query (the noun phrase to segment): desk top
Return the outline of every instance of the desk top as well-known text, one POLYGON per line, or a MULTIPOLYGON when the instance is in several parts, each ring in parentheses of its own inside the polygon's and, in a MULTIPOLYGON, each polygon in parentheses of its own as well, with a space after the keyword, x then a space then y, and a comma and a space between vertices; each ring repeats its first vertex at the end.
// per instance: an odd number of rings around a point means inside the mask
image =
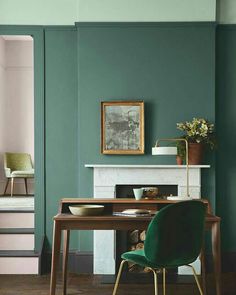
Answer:
MULTIPOLYGON (((112 215, 88 216, 78 216, 74 215, 67 213, 69 214, 59 214, 54 217, 54 220, 61 229, 72 230, 80 229, 81 230, 133 230, 135 229, 146 230, 153 216, 138 216, 133 217, 129 216, 116 216, 112 215)), ((220 218, 211 214, 206 214, 206 230, 209 230, 213 224, 220 223, 220 218)))
MULTIPOLYGON (((81 204, 99 204, 105 206, 105 213, 110 213, 117 211, 121 211, 125 209, 132 208, 143 208, 151 210, 160 210, 164 206, 178 202, 178 201, 163 199, 146 199, 136 200, 133 198, 119 198, 109 199, 101 198, 103 199, 97 198, 63 198, 60 202, 59 213, 70 213, 69 207, 70 205, 81 204)), ((203 202, 207 207, 207 213, 212 213, 210 203, 205 199, 195 199, 203 202)))

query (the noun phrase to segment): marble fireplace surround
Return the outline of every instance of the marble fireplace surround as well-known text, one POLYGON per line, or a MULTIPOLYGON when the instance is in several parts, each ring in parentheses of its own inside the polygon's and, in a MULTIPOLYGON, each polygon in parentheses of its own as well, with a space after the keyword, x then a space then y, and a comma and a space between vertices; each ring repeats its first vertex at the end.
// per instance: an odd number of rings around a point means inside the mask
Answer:
MULTIPOLYGON (((117 184, 128 185, 155 185, 177 185, 178 189, 178 195, 183 196, 186 194, 186 165, 112 165, 86 164, 85 167, 93 169, 93 188, 94 198, 115 198, 115 189, 117 184)), ((116 251, 115 246, 115 240, 116 236, 114 231, 101 230, 99 231, 94 231, 94 274, 115 274, 115 255, 116 251)), ((201 197, 201 169, 206 168, 210 168, 210 165, 191 165, 189 168, 189 184, 191 197, 198 199, 201 197)), ((184 268, 180 268, 179 273, 187 274, 184 268)))

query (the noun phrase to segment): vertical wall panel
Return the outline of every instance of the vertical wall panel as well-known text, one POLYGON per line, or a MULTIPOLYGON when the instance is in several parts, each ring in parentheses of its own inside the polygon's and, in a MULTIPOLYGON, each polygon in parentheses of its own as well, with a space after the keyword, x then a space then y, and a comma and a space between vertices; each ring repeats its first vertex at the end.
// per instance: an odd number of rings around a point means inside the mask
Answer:
POLYGON ((217 159, 217 180, 216 184, 217 196, 217 212, 222 218, 222 248, 224 252, 235 252, 236 248, 236 233, 235 229, 236 221, 236 216, 235 212, 236 208, 236 158, 235 154, 236 148, 236 138, 235 134, 236 126, 236 60, 236 25, 228 26, 223 25, 218 27, 217 32, 217 53, 216 57, 217 62, 216 97, 216 109, 217 131, 218 138, 217 159))
POLYGON ((64 28, 50 29, 45 29, 45 118, 46 126, 45 130, 46 180, 46 233, 50 243, 52 238, 52 218, 58 211, 59 200, 64 197, 77 197, 78 167, 77 155, 78 151, 77 108, 77 50, 76 33, 73 28, 64 28))

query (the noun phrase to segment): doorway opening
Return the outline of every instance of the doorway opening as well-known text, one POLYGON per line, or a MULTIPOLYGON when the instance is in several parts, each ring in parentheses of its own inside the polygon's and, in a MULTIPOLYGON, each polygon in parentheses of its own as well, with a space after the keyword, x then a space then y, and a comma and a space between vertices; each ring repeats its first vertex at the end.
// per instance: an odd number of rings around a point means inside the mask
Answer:
POLYGON ((33 38, 28 35, 0 35, 0 196, 0 210, 8 208, 11 209, 23 208, 26 210, 34 210, 34 125, 34 45, 33 38), (6 164, 6 156, 9 152, 10 156, 14 154, 23 155, 28 154, 31 159, 32 167, 25 163, 25 157, 16 158, 12 157, 9 161, 14 163, 6 164), (31 169, 31 173, 25 173, 20 170, 13 178, 9 176, 12 171, 6 171, 6 165, 16 166, 27 170, 31 169), (22 163, 17 163, 19 161, 22 163))

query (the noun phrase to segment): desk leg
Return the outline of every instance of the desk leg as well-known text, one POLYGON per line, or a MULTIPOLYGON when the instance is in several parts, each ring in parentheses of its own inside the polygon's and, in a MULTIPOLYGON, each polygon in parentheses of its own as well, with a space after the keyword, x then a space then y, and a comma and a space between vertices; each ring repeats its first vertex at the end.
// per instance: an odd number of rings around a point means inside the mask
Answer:
POLYGON ((207 294, 206 283, 206 273, 205 258, 205 252, 204 245, 201 251, 200 257, 201 263, 201 270, 202 284, 203 294, 205 295, 207 294))
POLYGON ((63 295, 66 295, 67 285, 67 271, 68 257, 69 245, 70 231, 68 230, 63 230, 64 241, 63 244, 63 295))
POLYGON ((58 264, 59 260, 60 252, 61 234, 60 224, 59 222, 54 220, 53 240, 52 258, 51 265, 51 272, 50 291, 50 295, 55 295, 56 285, 56 281, 58 264))
POLYGON ((220 237, 220 222, 214 222, 214 224, 212 226, 212 246, 213 258, 214 268, 214 272, 216 283, 216 295, 221 295, 221 250, 220 252, 221 247, 220 242, 221 244, 220 237))

